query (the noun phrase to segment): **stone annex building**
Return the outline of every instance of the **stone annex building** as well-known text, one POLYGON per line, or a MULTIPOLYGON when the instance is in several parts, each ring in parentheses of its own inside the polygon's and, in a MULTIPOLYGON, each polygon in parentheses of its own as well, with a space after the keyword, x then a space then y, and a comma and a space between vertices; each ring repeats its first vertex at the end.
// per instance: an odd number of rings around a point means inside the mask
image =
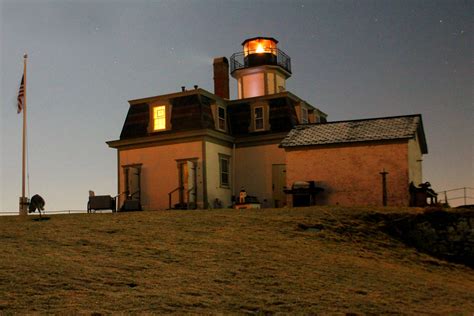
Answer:
POLYGON ((227 207, 233 205, 234 198, 244 188, 249 196, 253 196, 265 207, 277 207, 307 205, 371 205, 408 206, 411 200, 409 187, 411 182, 418 184, 422 182, 422 156, 427 150, 421 115, 413 115, 333 122, 327 122, 327 115, 309 103, 286 90, 286 81, 292 74, 290 57, 277 47, 278 40, 267 37, 258 37, 244 40, 242 51, 232 55, 229 62, 226 57, 214 58, 214 94, 196 86, 191 91, 184 88, 180 92, 132 100, 119 139, 106 143, 117 151, 117 162, 119 205, 123 207, 125 201, 131 201, 149 211, 172 208, 192 208, 227 207), (234 100, 229 99, 229 74, 237 80, 238 98, 234 100))

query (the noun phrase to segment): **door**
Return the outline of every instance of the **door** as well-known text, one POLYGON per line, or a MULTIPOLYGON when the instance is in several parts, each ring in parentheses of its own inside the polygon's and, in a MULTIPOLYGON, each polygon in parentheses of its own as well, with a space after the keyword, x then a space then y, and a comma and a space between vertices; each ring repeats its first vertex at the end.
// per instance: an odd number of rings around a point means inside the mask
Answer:
POLYGON ((272 164, 272 195, 274 206, 277 208, 286 206, 286 195, 283 190, 286 189, 286 164, 272 164))
POLYGON ((130 183, 129 185, 130 189, 131 199, 140 201, 140 182, 141 168, 139 167, 131 167, 129 170, 130 173, 129 178, 130 183))
POLYGON ((141 186, 140 185, 141 169, 141 165, 135 165, 129 166, 124 167, 125 181, 125 191, 127 200, 136 200, 140 201, 141 186))
POLYGON ((195 207, 196 199, 196 191, 195 187, 196 181, 195 164, 191 161, 188 161, 186 162, 187 166, 187 191, 185 191, 189 194, 187 195, 188 203, 188 208, 190 207, 194 208, 195 207))
POLYGON ((196 181, 195 162, 189 160, 187 161, 180 161, 178 166, 179 170, 179 184, 180 186, 179 195, 181 207, 191 208, 195 208, 196 202, 196 181))

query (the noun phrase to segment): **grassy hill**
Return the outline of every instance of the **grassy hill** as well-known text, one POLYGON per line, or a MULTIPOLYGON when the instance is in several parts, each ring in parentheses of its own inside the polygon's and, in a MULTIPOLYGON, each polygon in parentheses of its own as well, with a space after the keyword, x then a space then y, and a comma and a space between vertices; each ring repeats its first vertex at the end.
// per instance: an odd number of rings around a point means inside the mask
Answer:
MULTIPOLYGON (((240 211, 227 210, 142 212, 137 213, 55 215, 45 222, 33 221, 31 217, 0 217, 0 314, 49 313, 222 313, 300 313, 348 313, 471 314, 474 310, 474 273, 469 267, 440 260, 418 252, 381 231, 377 224, 364 220, 364 215, 378 210, 321 207, 316 208, 240 211)), ((384 209, 383 212, 413 212, 413 210, 384 209)))

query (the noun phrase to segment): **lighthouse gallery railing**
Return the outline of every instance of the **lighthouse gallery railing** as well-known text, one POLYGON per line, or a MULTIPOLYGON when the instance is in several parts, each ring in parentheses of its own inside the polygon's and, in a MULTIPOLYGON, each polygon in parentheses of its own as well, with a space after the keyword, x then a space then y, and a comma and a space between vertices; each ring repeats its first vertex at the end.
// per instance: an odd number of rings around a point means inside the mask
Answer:
MULTIPOLYGON (((232 72, 236 70, 256 66, 256 65, 251 63, 249 56, 262 54, 255 51, 249 51, 245 53, 243 52, 238 52, 233 54, 230 58, 230 71, 232 72)), ((291 73, 291 58, 280 49, 271 49, 271 53, 264 52, 268 55, 273 55, 274 58, 266 59, 263 64, 268 65, 277 65, 281 67, 288 72, 291 73)))

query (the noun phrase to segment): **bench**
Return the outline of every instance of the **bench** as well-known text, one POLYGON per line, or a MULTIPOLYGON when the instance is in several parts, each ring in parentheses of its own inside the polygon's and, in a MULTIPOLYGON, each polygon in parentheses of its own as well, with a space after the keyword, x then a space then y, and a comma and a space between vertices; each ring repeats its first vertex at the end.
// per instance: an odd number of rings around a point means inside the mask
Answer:
POLYGON ((90 213, 94 212, 97 210, 112 210, 112 212, 116 212, 116 200, 109 195, 98 195, 96 196, 89 196, 89 200, 87 206, 87 212, 90 213))

